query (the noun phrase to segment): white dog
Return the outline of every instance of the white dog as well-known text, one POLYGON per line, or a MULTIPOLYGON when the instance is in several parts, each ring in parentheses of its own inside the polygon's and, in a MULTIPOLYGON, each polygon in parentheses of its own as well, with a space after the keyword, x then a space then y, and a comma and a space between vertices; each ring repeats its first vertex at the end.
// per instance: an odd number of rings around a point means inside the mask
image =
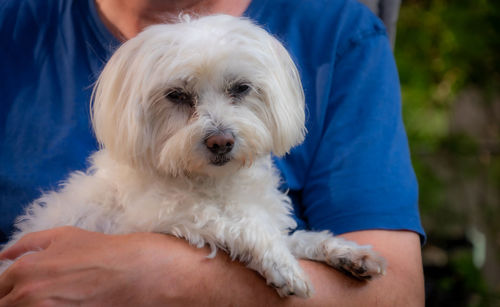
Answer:
POLYGON ((65 225, 112 234, 139 232, 159 232, 183 238, 199 248, 207 244, 212 248, 212 256, 218 247, 258 272, 283 296, 294 294, 303 297, 310 297, 313 288, 295 258, 305 258, 325 262, 360 279, 367 279, 383 274, 385 269, 384 260, 369 248, 333 236, 327 232, 290 231, 296 227, 289 198, 278 190, 280 178, 272 164, 271 153, 281 156, 304 140, 304 97, 298 73, 289 55, 282 45, 265 31, 244 19, 220 15, 190 20, 186 18, 177 24, 152 26, 120 47, 108 62, 97 83, 93 97, 93 127, 102 148, 90 157, 91 167, 85 172, 74 172, 59 191, 46 193, 27 208, 26 213, 17 220, 17 231, 7 246, 11 245, 27 233, 65 225))

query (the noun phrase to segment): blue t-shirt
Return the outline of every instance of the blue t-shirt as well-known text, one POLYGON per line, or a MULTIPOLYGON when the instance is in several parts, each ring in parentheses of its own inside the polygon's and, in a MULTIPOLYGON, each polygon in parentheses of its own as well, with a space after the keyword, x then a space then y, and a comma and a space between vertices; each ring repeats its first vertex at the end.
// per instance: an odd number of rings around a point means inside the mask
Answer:
MULTIPOLYGON (((288 189, 294 203, 295 214, 300 228, 319 230, 328 229, 336 233, 370 229, 410 230, 424 235, 419 219, 417 183, 410 161, 407 140, 401 116, 400 92, 397 71, 383 25, 366 7, 352 0, 253 0, 244 15, 261 25, 283 42, 296 62, 300 72, 306 97, 308 133, 305 142, 284 158, 274 159, 284 178, 283 189, 288 189)), ((39 196, 42 191, 54 189, 71 171, 85 169, 87 165, 86 158, 98 148, 89 121, 89 102, 93 84, 107 60, 119 44, 100 20, 93 0, 0 0, 0 242, 12 232, 13 221, 26 205, 39 196)))

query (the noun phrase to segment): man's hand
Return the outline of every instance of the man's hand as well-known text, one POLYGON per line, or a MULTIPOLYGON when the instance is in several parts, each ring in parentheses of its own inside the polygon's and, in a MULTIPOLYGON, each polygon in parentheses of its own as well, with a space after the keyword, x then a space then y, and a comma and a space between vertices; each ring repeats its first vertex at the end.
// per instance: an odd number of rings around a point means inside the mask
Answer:
MULTIPOLYGON (((124 235, 109 235, 86 231, 72 227, 64 227, 30 234, 24 237, 13 246, 0 254, 0 259, 17 259, 0 278, 0 306, 63 306, 80 305, 103 306, 146 306, 170 299, 175 300, 169 295, 180 291, 181 287, 187 286, 186 279, 191 278, 189 288, 197 280, 189 275, 196 273, 198 263, 187 263, 191 260, 187 255, 193 254, 193 249, 183 241, 169 236, 147 233, 124 235), (172 248, 164 250, 167 245, 172 248)), ((196 259, 203 261, 204 257, 197 254, 196 259)))

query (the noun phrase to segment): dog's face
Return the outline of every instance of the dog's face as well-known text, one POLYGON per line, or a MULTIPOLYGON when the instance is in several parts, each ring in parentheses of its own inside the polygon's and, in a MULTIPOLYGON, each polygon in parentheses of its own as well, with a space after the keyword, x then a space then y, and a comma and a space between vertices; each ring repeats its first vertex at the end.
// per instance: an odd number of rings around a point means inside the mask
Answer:
POLYGON ((214 175, 249 165, 257 158, 272 153, 281 156, 304 139, 304 97, 298 73, 288 53, 278 41, 264 31, 247 20, 222 15, 205 17, 176 24, 152 26, 120 47, 109 61, 99 79, 94 92, 93 107, 93 122, 96 135, 103 147, 116 159, 136 167, 144 167, 170 175, 189 174, 214 175))

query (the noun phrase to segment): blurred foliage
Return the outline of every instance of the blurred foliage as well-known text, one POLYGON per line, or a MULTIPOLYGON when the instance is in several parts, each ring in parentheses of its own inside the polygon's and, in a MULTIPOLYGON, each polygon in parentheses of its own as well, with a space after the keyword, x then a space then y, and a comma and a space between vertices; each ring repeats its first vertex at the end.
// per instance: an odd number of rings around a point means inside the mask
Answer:
POLYGON ((491 0, 405 0, 401 9, 398 27, 397 41, 395 50, 403 91, 403 100, 405 104, 404 115, 412 139, 420 151, 434 152, 448 132, 448 116, 451 104, 459 91, 467 86, 476 85, 482 88, 488 94, 497 89, 500 82, 500 1, 491 0))
POLYGON ((494 250, 493 259, 500 265, 500 208, 498 201, 500 187, 500 130, 497 107, 500 101, 500 0, 404 0, 401 6, 395 50, 395 55, 400 74, 403 102, 403 114, 408 134, 413 162, 420 186, 420 205, 423 223, 428 235, 427 246, 436 247, 445 254, 436 259, 446 259, 437 263, 427 263, 425 269, 426 276, 427 306, 451 305, 456 306, 500 306, 500 289, 488 282, 485 273, 489 268, 478 268, 473 262, 474 243, 466 234, 471 227, 479 228, 488 239, 488 246, 494 250), (477 103, 484 112, 484 119, 478 123, 482 128, 471 131, 464 129, 453 129, 456 118, 457 101, 470 89, 480 93, 477 103), (476 191, 474 200, 467 200, 467 191, 476 191))

